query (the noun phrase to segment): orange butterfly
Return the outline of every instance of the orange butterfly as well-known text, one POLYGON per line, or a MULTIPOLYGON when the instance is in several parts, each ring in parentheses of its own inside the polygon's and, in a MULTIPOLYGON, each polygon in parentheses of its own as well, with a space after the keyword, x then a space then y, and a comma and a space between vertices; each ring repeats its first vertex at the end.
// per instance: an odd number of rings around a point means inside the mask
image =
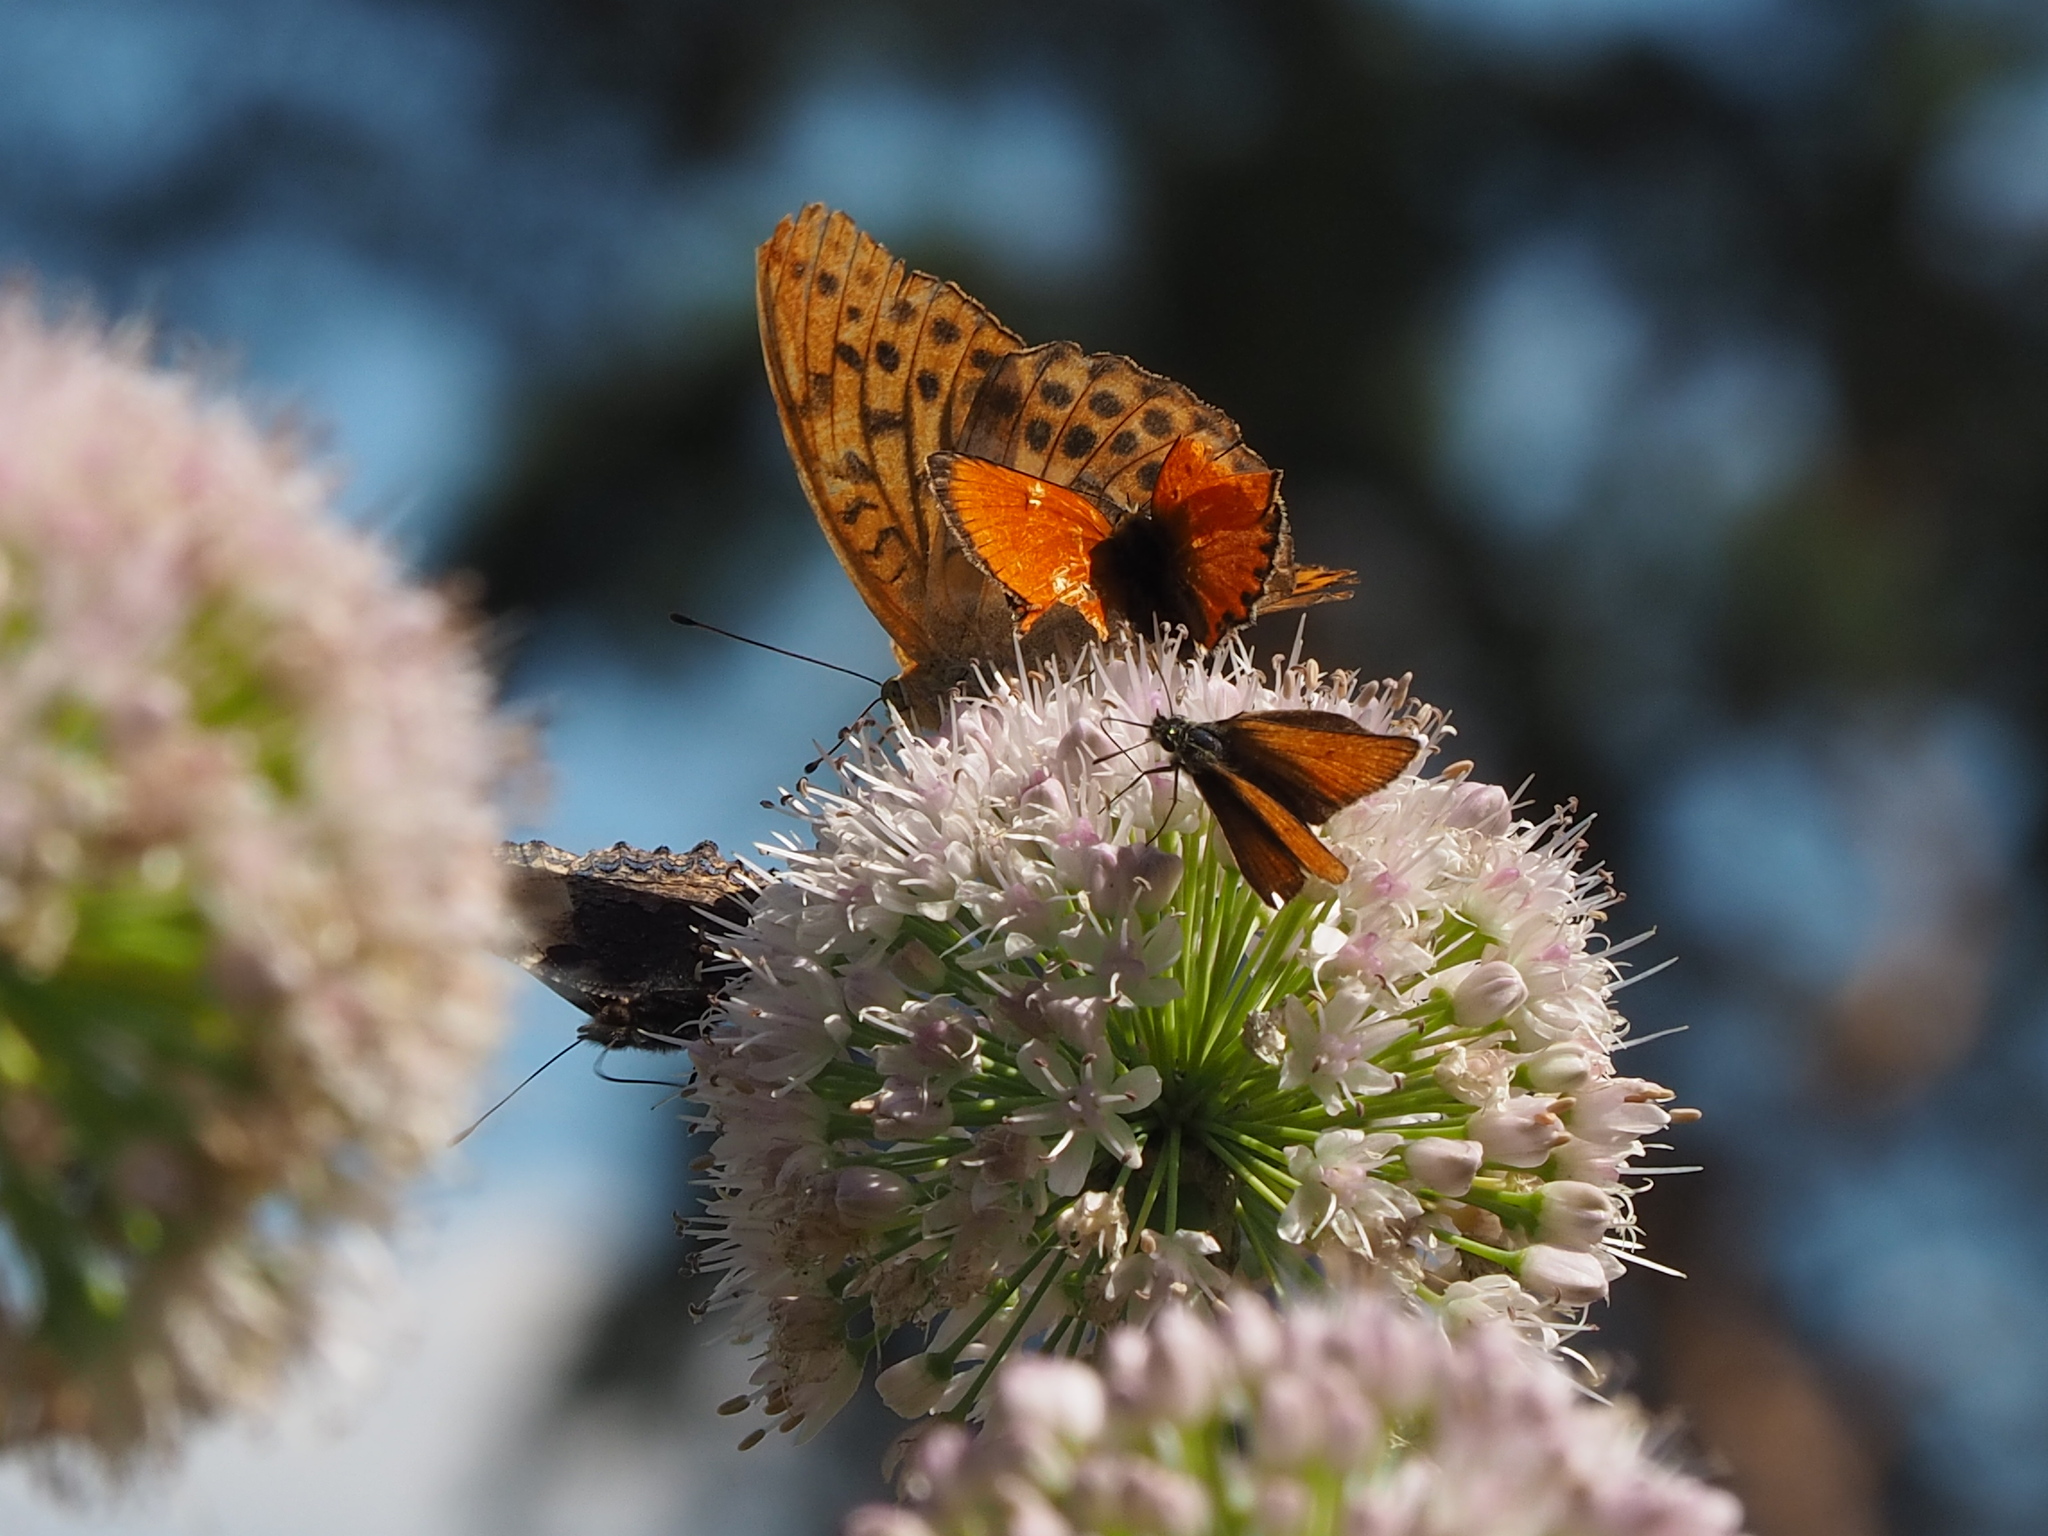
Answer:
POLYGON ((1057 603, 1073 608, 1105 639, 1114 619, 1148 631, 1160 623, 1183 626, 1198 643, 1209 647, 1257 613, 1347 595, 1330 589, 1350 572, 1296 571, 1290 592, 1268 596, 1276 564, 1283 556, 1284 523, 1273 470, 1234 471, 1216 463, 1198 438, 1176 438, 1156 472, 1148 505, 1112 521, 1093 500, 1074 490, 984 460, 940 452, 928 461, 933 487, 951 523, 980 565, 1009 591, 1019 622, 1027 631, 1057 603))
MULTIPOLYGON (((1181 386, 1114 354, 1086 354, 1067 341, 1031 347, 955 285, 907 268, 844 215, 813 204, 780 225, 758 254, 757 301, 767 372, 787 441, 818 521, 862 598, 891 636, 903 673, 890 692, 915 718, 932 719, 940 697, 978 666, 1013 667, 1020 640, 1012 593, 1044 591, 1033 541, 1068 536, 1030 520, 1015 559, 966 546, 927 470, 935 455, 956 455, 1078 498, 1108 524, 1099 508, 1119 508, 1112 534, 1141 515, 1122 512, 1145 502, 1160 527, 1193 526, 1155 558, 1140 530, 1108 541, 1127 588, 1108 578, 1093 611, 1033 611, 1021 646, 1027 664, 1070 649, 1114 620, 1204 614, 1190 630, 1209 641, 1257 612, 1336 597, 1348 573, 1296 571, 1275 475, 1241 441, 1235 424, 1181 386), (1258 514, 1239 513, 1212 557, 1213 508, 1240 497, 1261 485, 1258 514), (1186 505, 1159 503, 1160 480, 1188 486, 1186 505)), ((946 484, 961 484, 961 460, 951 459, 946 484)))
POLYGON ((1161 714, 1149 726, 1150 737, 1166 752, 1173 768, 1189 774, 1214 816, 1242 876, 1264 900, 1281 904, 1299 894, 1308 875, 1334 883, 1346 878, 1348 867, 1309 829, 1357 800, 1392 783, 1415 758, 1420 744, 1411 737, 1368 732, 1347 715, 1321 710, 1251 711, 1206 724, 1161 714))

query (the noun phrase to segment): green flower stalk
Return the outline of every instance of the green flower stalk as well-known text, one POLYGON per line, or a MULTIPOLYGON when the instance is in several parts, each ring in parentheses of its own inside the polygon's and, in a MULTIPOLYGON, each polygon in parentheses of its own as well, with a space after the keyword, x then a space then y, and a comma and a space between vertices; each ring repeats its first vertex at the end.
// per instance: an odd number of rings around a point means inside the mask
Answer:
POLYGON ((1554 1343, 1606 1289, 1635 1243, 1626 1165, 1668 1120, 1665 1088, 1615 1074, 1617 966, 1596 932, 1611 889, 1577 862, 1580 832, 1563 814, 1532 824, 1462 765, 1402 779, 1335 816, 1323 832, 1350 872, 1273 910, 1244 883, 1197 794, 1165 766, 1144 725, 1160 713, 1210 721, 1251 709, 1320 707, 1435 747, 1445 724, 1397 683, 1366 685, 1301 664, 1265 677, 1236 648, 1190 657, 1170 643, 1092 653, 1077 675, 998 684, 989 699, 962 700, 937 738, 892 733, 843 768, 844 793, 804 789, 792 803, 810 836, 788 839, 731 954, 744 971, 696 1058, 703 1123, 716 1136, 703 1234, 738 1336, 762 1345, 752 1399, 792 1429, 835 1412, 898 1329, 921 1329, 922 1348, 879 1374, 881 1395, 903 1414, 976 1413, 996 1361, 1019 1347, 1086 1357, 1107 1329, 1177 1300, 1205 1306, 1237 1281, 1295 1294, 1372 1279, 1455 1315, 1501 1314, 1554 1343))

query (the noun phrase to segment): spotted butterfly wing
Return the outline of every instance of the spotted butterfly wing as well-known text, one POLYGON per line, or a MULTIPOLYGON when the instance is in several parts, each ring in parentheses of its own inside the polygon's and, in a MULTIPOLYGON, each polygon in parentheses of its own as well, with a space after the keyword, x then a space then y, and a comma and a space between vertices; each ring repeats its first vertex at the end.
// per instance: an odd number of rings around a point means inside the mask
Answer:
POLYGON ((954 446, 991 369, 1024 343, 956 285, 908 269, 844 215, 814 204, 781 224, 757 256, 757 304, 766 366, 785 436, 817 519, 854 586, 894 642, 908 699, 926 703, 977 661, 1006 661, 1013 652, 1014 626, 1004 594, 969 560, 948 531, 923 472, 928 455, 954 446))
MULTIPOLYGON (((954 284, 909 269, 842 214, 814 204, 781 224, 758 254, 757 303, 767 371, 785 436, 817 519, 857 590, 891 637, 904 672, 894 691, 916 716, 929 719, 938 698, 977 666, 1008 667, 1020 642, 1007 591, 977 564, 949 525, 925 469, 932 455, 956 451, 1113 505, 1134 506, 1149 495, 1174 442, 1192 437, 1232 474, 1261 473, 1264 463, 1241 444, 1235 423, 1182 387, 1119 356, 1084 353, 1070 342, 1030 347, 954 284)), ((1283 515, 1262 602, 1267 609, 1346 594, 1295 569, 1283 515)), ((1054 615, 1023 638, 1026 661, 1069 649, 1087 634, 1083 624, 1054 615)))
POLYGON ((1199 447, 1219 475, 1273 474, 1272 504, 1279 532, 1257 611, 1266 612, 1349 598, 1353 572, 1297 565, 1275 475, 1244 441, 1236 422, 1184 386, 1117 354, 1087 354, 1072 342, 1055 342, 1010 353, 993 369, 967 421, 956 450, 1074 490, 1105 507, 1138 508, 1151 498, 1170 452, 1184 439, 1199 447))

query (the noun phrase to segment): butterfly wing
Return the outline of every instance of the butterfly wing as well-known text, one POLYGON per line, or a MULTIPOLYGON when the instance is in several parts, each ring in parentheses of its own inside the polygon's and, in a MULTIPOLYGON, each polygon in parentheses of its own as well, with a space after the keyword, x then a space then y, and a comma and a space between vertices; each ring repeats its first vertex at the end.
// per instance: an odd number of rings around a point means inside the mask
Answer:
POLYGON ((974 661, 1008 661, 1015 633, 1006 597, 950 535, 923 471, 930 454, 951 449, 993 369, 1024 343, 957 286, 909 269, 844 215, 813 204, 781 224, 757 256, 757 303, 766 367, 787 442, 817 519, 856 589, 892 639, 905 667, 956 675, 974 661))
POLYGON ((1171 445, 1154 488, 1150 514, 1165 538, 1171 609, 1199 644, 1212 645, 1254 615, 1272 574, 1284 524, 1277 496, 1278 472, 1267 470, 1235 471, 1213 459, 1199 439, 1183 438, 1171 445))
POLYGON ((1195 438, 1214 461, 1235 474, 1265 470, 1264 462, 1243 444, 1236 422, 1179 384, 1116 354, 1086 354, 1071 342, 1057 342, 1009 353, 992 371, 963 423, 958 450, 1075 490, 1099 503, 1139 507, 1151 496, 1170 448, 1181 438, 1195 438))
POLYGON ((1285 541, 1265 594, 1258 606, 1259 615, 1294 610, 1329 602, 1348 600, 1355 595, 1356 571, 1318 566, 1296 566, 1292 563, 1291 538, 1285 541))
POLYGON ((1415 760, 1420 744, 1409 736, 1370 733, 1346 715, 1320 709, 1248 712, 1211 725, 1224 746, 1224 768, 1263 790, 1303 821, 1319 824, 1357 800, 1388 785, 1415 760))
POLYGON ((1345 878, 1348 868, 1314 835, 1298 816, 1255 784, 1224 768, 1186 768, 1218 823, 1241 875, 1267 901, 1284 902, 1301 893, 1307 873, 1335 884, 1345 878))
POLYGON ((1100 636, 1107 637, 1108 625, 1100 599, 1089 585, 1093 552, 1111 533, 1111 523, 1091 501, 1072 490, 985 460, 941 452, 928 461, 932 488, 957 533, 982 566, 1014 596, 1020 626, 1028 628, 1053 605, 1063 603, 1082 615, 1100 636))

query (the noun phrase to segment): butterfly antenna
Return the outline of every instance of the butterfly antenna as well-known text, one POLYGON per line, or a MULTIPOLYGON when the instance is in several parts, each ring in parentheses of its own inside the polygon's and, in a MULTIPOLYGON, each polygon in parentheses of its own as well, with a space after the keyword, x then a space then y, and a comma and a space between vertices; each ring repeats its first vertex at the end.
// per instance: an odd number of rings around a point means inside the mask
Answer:
POLYGON ((858 678, 878 688, 883 686, 882 681, 860 671, 744 636, 678 612, 671 612, 670 619, 682 627, 702 629, 737 642, 858 678))
POLYGON ((460 1144, 476 1131, 480 1126, 535 1079, 570 1051, 585 1042, 579 1038, 564 1046, 531 1072, 466 1128, 452 1139, 449 1144, 451 1148, 460 1144))
POLYGON ((690 1083, 661 1079, 646 1079, 616 1076, 603 1070, 603 1054, 593 1064, 593 1072, 605 1081, 616 1084, 627 1085, 659 1086, 676 1090, 684 1090, 690 1087, 690 1083))
POLYGON ((1138 744, 1115 749, 1111 752, 1092 759, 1092 765, 1098 765, 1117 757, 1129 757, 1138 750, 1138 744))

